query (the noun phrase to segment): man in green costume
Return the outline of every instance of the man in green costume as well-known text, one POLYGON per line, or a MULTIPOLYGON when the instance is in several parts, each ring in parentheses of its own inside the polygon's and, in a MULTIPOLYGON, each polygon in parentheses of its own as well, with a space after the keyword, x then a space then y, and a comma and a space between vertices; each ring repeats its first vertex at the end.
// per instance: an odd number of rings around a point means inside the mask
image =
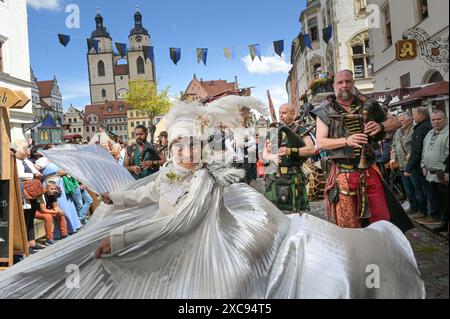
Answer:
POLYGON ((307 131, 295 121, 295 109, 293 105, 289 104, 285 104, 281 106, 279 111, 281 124, 277 129, 277 142, 274 135, 266 144, 264 159, 269 160, 277 165, 277 169, 276 173, 266 174, 265 179, 265 196, 280 209, 285 211, 296 212, 309 210, 308 196, 305 185, 306 181, 306 177, 302 170, 302 165, 314 152, 314 145, 310 135, 301 136, 307 131))

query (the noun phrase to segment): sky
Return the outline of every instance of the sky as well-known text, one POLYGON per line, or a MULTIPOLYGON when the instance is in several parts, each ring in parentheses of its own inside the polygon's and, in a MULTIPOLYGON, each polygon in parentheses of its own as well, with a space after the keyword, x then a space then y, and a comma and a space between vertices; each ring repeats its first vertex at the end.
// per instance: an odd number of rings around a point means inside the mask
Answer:
POLYGON ((267 102, 266 89, 270 90, 276 108, 288 101, 285 85, 290 67, 290 50, 292 41, 300 31, 299 17, 307 0, 171 0, 27 0, 30 53, 31 66, 38 81, 52 79, 55 75, 63 95, 63 106, 66 111, 70 105, 83 109, 85 105, 90 104, 86 40, 96 28, 94 19, 98 7, 104 19, 104 23, 114 42, 127 43, 130 30, 134 27, 134 16, 137 4, 143 16, 143 25, 149 31, 155 52, 155 61, 156 77, 160 89, 168 87, 171 95, 177 95, 186 89, 194 74, 205 80, 226 80, 231 83, 237 75, 240 87, 254 87, 251 94, 267 102), (79 9, 80 24, 78 28, 67 28, 66 21, 73 11, 65 12, 74 5, 79 9), (262 62, 257 58, 252 62, 249 53, 248 44, 260 44, 262 55, 262 62), (207 65, 197 64, 196 48, 209 48, 207 65), (169 47, 181 48, 181 60, 175 66, 169 56, 169 47), (278 57, 273 51, 273 41, 285 39, 283 57, 278 57), (226 59, 223 52, 224 47, 235 47, 236 57, 231 61, 226 59), (71 42, 65 47, 59 44, 57 33, 67 34, 71 36, 71 42))

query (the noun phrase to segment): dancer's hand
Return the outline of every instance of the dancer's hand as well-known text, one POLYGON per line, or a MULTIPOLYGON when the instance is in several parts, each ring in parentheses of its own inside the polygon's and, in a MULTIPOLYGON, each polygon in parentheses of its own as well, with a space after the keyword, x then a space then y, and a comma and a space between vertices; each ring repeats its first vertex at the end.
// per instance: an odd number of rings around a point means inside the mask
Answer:
POLYGON ((111 244, 110 239, 109 237, 105 237, 100 243, 95 252, 95 257, 98 259, 102 257, 102 255, 112 254, 111 253, 111 244))
POLYGON ((104 203, 109 205, 113 204, 113 203, 109 195, 109 192, 107 192, 102 194, 101 195, 102 199, 104 203))

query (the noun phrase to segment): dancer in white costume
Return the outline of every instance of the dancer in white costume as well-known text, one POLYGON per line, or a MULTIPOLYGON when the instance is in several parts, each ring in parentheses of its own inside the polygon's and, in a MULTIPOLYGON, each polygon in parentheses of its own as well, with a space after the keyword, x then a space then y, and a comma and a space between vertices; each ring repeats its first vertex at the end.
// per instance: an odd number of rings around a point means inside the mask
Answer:
POLYGON ((425 291, 411 247, 401 231, 388 221, 377 222, 364 229, 344 229, 307 214, 288 217, 248 185, 236 182, 243 173, 227 164, 215 162, 211 159, 195 161, 195 152, 206 140, 205 131, 223 121, 229 127, 239 126, 239 108, 222 107, 228 104, 251 107, 259 102, 251 98, 227 97, 232 103, 213 103, 206 107, 195 104, 179 103, 172 108, 166 120, 173 159, 159 173, 128 184, 131 179, 110 155, 96 146, 77 146, 46 152, 46 156, 100 194, 108 190, 113 205, 101 204, 84 230, 28 258, 0 274, 0 298, 425 298, 425 291), (69 270, 77 269, 76 278, 69 270))

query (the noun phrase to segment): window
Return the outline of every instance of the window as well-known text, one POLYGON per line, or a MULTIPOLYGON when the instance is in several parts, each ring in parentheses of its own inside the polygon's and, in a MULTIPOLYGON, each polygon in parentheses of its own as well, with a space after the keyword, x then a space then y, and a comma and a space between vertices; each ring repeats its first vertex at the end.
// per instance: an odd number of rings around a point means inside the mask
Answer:
POLYGON ((104 99, 106 96, 106 90, 104 89, 102 89, 101 94, 104 99))
POLYGON ((132 128, 133 126, 134 128, 134 122, 133 121, 130 123, 132 128))
POLYGON ((140 121, 138 121, 137 120, 136 125, 140 125, 140 121))
POLYGON ((144 62, 142 58, 143 57, 138 57, 137 62, 137 74, 145 74, 145 69, 144 62))
POLYGON ((104 62, 100 60, 98 63, 98 76, 100 77, 104 77, 105 75, 105 67, 104 62))
POLYGON ((317 17, 315 17, 310 19, 309 18, 308 23, 309 32, 311 39, 311 41, 314 42, 319 41, 318 30, 318 26, 317 17))
POLYGON ((89 133, 89 127, 87 125, 86 130, 86 132, 89 133))
POLYGON ((78 132, 81 132, 81 128, 78 128, 78 132))
POLYGON ((76 118, 73 119, 75 124, 76 122, 77 124, 77 119, 76 118))
POLYGON ((49 138, 49 136, 48 131, 41 131, 40 134, 40 139, 43 140, 48 140, 49 138))
POLYGON ((95 126, 92 126, 92 132, 93 132, 97 131, 95 130, 95 126))
POLYGON ((116 126, 115 125, 115 130, 118 131, 118 127, 116 126))
POLYGON ((382 10, 383 23, 385 40, 385 47, 387 48, 391 46, 392 44, 392 35, 390 17, 390 8, 388 3, 382 10))
POLYGON ((400 76, 400 87, 402 88, 406 88, 411 86, 410 75, 409 71, 408 73, 404 74, 405 75, 400 76))
POLYGON ((3 51, 2 46, 3 48, 3 43, 0 39, 0 72, 3 72, 3 51))
POLYGON ((134 112, 130 112, 130 117, 134 117, 134 112))
POLYGON ((72 119, 70 117, 69 119, 69 123, 72 123, 72 119))
POLYGON ((91 121, 92 123, 92 118, 90 116, 88 119, 89 124, 91 121))
POLYGON ((419 0, 417 1, 418 5, 418 13, 419 21, 417 22, 421 22, 429 16, 428 4, 428 0, 419 0))
POLYGON ((373 72, 373 67, 372 56, 370 55, 369 38, 368 31, 363 31, 351 39, 351 47, 353 66, 353 70, 355 79, 362 79, 367 78, 372 76, 373 72))

